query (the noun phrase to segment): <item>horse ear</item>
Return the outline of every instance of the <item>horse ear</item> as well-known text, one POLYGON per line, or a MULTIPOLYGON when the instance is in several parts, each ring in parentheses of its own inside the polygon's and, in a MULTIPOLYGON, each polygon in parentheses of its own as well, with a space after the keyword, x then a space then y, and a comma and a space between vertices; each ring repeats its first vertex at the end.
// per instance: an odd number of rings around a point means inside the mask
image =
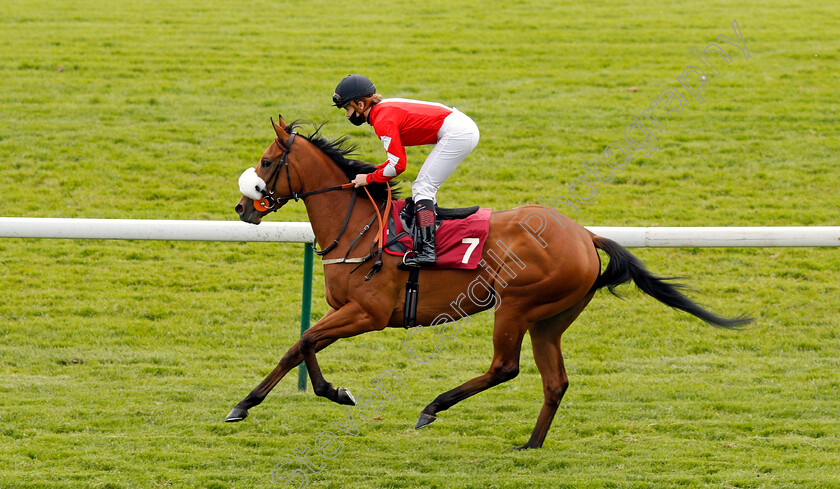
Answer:
POLYGON ((281 115, 278 115, 278 123, 275 123, 272 117, 271 121, 275 131, 278 137, 280 137, 281 133, 285 133, 285 128, 287 124, 286 124, 281 115))

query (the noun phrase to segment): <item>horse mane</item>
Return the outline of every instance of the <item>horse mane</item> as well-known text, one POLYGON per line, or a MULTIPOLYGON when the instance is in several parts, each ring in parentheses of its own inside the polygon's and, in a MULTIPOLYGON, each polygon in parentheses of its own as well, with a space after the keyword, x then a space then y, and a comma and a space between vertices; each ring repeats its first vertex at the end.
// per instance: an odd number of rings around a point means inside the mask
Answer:
MULTIPOLYGON (((349 181, 359 174, 371 173, 376 170, 375 166, 347 157, 356 151, 358 147, 355 143, 349 143, 350 135, 344 135, 332 140, 321 135, 320 131, 324 123, 316 127, 314 132, 303 137, 328 156, 347 176, 349 181)), ((373 183, 366 186, 374 200, 382 203, 388 199, 388 190, 385 183, 373 183)), ((302 120, 296 120, 284 127, 288 135, 302 124, 302 120)), ((391 187, 391 198, 400 198, 400 190, 392 180, 391 187)))

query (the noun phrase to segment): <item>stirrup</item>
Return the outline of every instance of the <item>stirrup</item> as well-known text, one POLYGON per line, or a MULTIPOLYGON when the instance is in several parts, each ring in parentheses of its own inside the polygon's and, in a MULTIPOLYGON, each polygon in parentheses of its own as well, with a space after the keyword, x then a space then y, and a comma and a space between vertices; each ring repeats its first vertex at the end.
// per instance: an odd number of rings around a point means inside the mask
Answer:
POLYGON ((409 254, 414 253, 414 251, 412 250, 408 250, 402 257, 401 262, 398 266, 399 269, 406 270, 411 270, 420 268, 421 267, 417 265, 413 265, 409 264, 405 261, 409 254))
MULTIPOLYGON (((415 264, 407 263, 405 255, 404 254, 403 260, 401 264, 403 266, 407 269, 414 268, 420 268, 424 267, 433 266, 437 264, 437 256, 435 255, 434 261, 430 261, 425 263, 419 264, 415 264)), ((410 259, 418 259, 416 255, 410 259)))

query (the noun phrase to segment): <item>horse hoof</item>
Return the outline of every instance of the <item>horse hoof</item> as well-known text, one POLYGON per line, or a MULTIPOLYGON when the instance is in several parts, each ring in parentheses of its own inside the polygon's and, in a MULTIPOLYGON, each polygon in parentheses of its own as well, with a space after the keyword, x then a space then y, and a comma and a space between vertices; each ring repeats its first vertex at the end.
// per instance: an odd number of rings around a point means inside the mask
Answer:
POLYGON ((338 389, 338 403, 344 405, 356 406, 356 401, 354 397, 350 392, 350 391, 342 387, 338 389))
POLYGON ((240 421, 244 419, 248 416, 248 411, 239 407, 234 407, 230 413, 226 417, 224 421, 227 422, 236 422, 240 421))
POLYGON ((420 429, 429 425, 436 420, 437 416, 435 415, 430 415, 422 412, 415 426, 415 429, 420 429))
POLYGON ((522 446, 514 447, 514 450, 518 450, 519 451, 532 449, 541 448, 540 446, 532 446, 528 444, 526 444, 522 446))

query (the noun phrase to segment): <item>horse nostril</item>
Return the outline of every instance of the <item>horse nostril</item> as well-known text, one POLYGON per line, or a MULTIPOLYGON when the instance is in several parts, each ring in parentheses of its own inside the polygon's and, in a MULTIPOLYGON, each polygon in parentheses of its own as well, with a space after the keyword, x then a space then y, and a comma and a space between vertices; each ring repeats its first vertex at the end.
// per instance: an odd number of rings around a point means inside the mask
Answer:
POLYGON ((238 204, 235 206, 235 210, 237 214, 241 216, 243 214, 244 210, 244 206, 242 204, 238 204))

